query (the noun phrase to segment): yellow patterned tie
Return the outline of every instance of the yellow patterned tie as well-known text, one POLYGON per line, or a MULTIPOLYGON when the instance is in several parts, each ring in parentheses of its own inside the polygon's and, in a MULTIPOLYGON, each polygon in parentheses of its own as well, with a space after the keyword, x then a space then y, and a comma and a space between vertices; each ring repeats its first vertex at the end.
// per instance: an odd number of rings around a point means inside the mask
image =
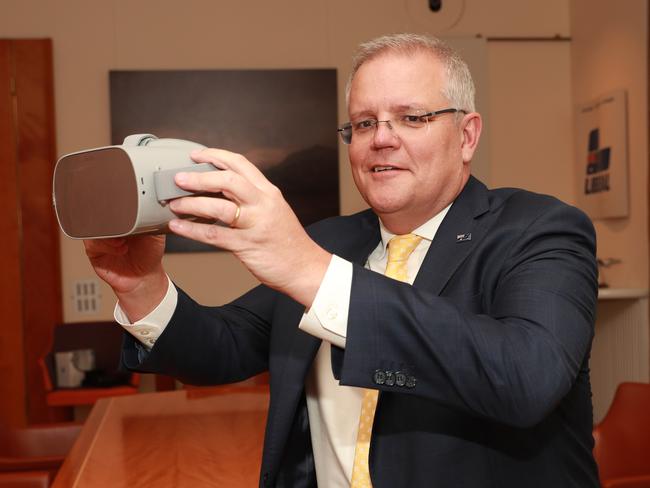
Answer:
MULTIPOLYGON (((351 488, 372 488, 369 472, 368 459, 371 434, 378 395, 378 390, 368 388, 364 393, 361 409, 351 484, 351 488)), ((388 245, 388 260, 385 273, 386 276, 405 282, 408 280, 407 267, 408 258, 420 242, 422 238, 413 234, 393 236, 388 245)))

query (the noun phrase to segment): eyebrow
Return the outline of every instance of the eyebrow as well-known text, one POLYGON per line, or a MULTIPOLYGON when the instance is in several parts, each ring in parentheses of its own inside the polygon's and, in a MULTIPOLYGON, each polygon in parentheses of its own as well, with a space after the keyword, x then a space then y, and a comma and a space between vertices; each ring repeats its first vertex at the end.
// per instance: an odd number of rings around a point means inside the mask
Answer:
MULTIPOLYGON (((400 104, 398 105, 394 105, 390 107, 391 113, 402 112, 412 110, 427 110, 422 105, 418 104, 400 104)), ((375 116, 376 114, 374 110, 366 109, 350 114, 351 119, 356 119, 363 116, 375 116)))

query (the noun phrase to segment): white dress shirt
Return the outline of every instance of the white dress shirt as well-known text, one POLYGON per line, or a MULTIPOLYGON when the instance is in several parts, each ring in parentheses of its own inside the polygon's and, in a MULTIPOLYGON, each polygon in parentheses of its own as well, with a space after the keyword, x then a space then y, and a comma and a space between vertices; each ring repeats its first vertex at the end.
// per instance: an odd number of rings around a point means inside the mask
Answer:
MULTIPOLYGON (((331 367, 331 344, 344 348, 345 344, 352 278, 352 263, 334 255, 311 307, 303 316, 298 328, 323 340, 306 381, 307 404, 318 486, 346 488, 350 486, 363 389, 340 385, 333 375, 331 367)), ((148 315, 132 325, 117 303, 114 314, 115 320, 144 345, 147 349, 151 348, 170 320, 176 307, 178 296, 177 289, 169 282, 167 293, 163 301, 148 315)), ((408 282, 412 284, 441 222, 451 205, 411 233, 423 238, 409 258, 407 265, 408 271, 408 282)), ((368 258, 366 265, 368 269, 383 274, 387 263, 387 244, 393 236, 380 222, 381 241, 368 258)))

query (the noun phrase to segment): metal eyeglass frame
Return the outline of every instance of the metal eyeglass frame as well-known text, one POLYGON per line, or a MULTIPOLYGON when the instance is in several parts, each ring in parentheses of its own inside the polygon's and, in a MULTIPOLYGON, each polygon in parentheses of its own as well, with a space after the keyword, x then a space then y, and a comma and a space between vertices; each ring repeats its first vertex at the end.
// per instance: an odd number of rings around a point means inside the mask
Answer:
MULTIPOLYGON (((352 136, 352 122, 347 122, 337 129, 343 143, 347 145, 351 144, 352 136)), ((449 113, 462 113, 466 114, 468 113, 465 109, 447 108, 436 111, 426 112, 418 117, 433 117, 449 113)), ((379 123, 387 123, 392 130, 391 119, 386 120, 374 120, 373 125, 375 129, 377 128, 379 123)), ((369 121, 374 119, 368 119, 369 121)))

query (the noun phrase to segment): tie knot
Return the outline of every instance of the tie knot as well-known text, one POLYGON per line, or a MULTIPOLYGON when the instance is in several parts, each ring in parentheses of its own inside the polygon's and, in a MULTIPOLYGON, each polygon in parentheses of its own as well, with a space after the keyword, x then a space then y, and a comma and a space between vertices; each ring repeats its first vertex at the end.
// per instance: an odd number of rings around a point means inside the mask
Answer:
POLYGON ((422 237, 412 234, 408 234, 404 235, 399 235, 395 236, 389 241, 388 248, 388 262, 406 261, 422 239, 422 237))
POLYGON ((406 282, 408 281, 408 275, 407 260, 422 238, 413 234, 394 236, 388 244, 388 260, 385 275, 391 278, 406 282))

